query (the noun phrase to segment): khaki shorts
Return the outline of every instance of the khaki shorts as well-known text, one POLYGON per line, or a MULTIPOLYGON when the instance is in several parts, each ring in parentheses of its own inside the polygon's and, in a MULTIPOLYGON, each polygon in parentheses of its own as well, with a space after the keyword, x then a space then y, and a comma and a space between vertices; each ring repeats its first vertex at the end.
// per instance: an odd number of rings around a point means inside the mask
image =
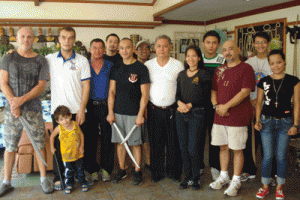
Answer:
POLYGON ((246 142, 248 137, 247 126, 241 127, 225 126, 223 125, 213 124, 211 145, 218 146, 228 145, 229 148, 233 150, 240 150, 245 149, 246 145, 246 142))
MULTIPOLYGON (((8 152, 13 152, 17 149, 19 141, 21 137, 23 129, 23 125, 21 124, 20 120, 16 118, 12 115, 10 111, 6 111, 4 114, 4 135, 5 147, 8 152)), ((39 149, 43 149, 45 146, 46 134, 45 130, 45 126, 43 120, 42 112, 38 112, 38 113, 31 111, 22 111, 20 115, 24 117, 24 119, 32 126, 28 127, 32 134, 32 136, 36 144, 39 149)))

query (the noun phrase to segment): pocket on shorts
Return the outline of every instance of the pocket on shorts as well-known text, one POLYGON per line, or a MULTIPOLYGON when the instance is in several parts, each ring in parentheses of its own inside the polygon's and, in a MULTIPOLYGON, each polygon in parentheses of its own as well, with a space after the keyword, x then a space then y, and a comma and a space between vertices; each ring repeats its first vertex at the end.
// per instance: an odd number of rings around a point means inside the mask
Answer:
POLYGON ((266 116, 265 115, 261 115, 261 124, 266 124, 270 122, 271 120, 271 118, 266 118, 266 116))

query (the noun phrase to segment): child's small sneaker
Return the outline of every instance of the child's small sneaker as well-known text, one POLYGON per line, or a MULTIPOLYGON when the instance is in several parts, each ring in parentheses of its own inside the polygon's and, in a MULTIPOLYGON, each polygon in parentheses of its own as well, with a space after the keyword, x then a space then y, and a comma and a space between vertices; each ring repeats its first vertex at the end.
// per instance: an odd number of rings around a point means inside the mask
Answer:
POLYGON ((277 189, 276 192, 276 199, 285 199, 285 196, 283 190, 279 189, 277 189))
POLYGON ((229 196, 236 196, 241 186, 241 182, 240 181, 232 180, 230 183, 229 187, 224 191, 224 195, 225 194, 229 196))
POLYGON ((256 197, 261 199, 265 197, 269 192, 269 189, 261 188, 260 188, 256 195, 256 197))
POLYGON ((95 182, 99 181, 99 177, 97 172, 95 172, 91 174, 91 179, 94 183, 95 182))
POLYGON ((230 182, 229 177, 223 178, 225 177, 219 176, 216 181, 215 181, 211 183, 210 184, 209 186, 213 189, 220 189, 225 185, 226 185, 230 182))
POLYGON ((109 182, 111 180, 111 176, 110 175, 106 170, 102 169, 102 181, 107 182, 109 182))

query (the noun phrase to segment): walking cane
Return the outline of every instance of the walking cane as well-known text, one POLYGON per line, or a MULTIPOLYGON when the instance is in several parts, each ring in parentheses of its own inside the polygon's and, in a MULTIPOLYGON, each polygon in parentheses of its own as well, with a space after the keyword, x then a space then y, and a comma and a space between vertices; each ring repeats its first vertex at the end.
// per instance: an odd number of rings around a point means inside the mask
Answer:
MULTIPOLYGON (((54 151, 54 155, 53 153, 56 164, 57 169, 61 183, 63 191, 64 189, 64 184, 62 176, 60 172, 60 169, 58 163, 57 157, 55 153, 54 151)), ((50 130, 48 130, 49 136, 50 138, 51 135, 50 130)))

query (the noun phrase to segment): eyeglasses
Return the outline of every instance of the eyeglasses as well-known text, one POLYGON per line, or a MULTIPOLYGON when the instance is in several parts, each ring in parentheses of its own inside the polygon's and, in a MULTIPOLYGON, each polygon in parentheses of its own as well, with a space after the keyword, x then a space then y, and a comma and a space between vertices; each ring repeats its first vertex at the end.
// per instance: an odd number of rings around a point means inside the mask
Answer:
POLYGON ((255 42, 256 45, 262 44, 263 45, 268 43, 264 41, 260 42, 255 42))

